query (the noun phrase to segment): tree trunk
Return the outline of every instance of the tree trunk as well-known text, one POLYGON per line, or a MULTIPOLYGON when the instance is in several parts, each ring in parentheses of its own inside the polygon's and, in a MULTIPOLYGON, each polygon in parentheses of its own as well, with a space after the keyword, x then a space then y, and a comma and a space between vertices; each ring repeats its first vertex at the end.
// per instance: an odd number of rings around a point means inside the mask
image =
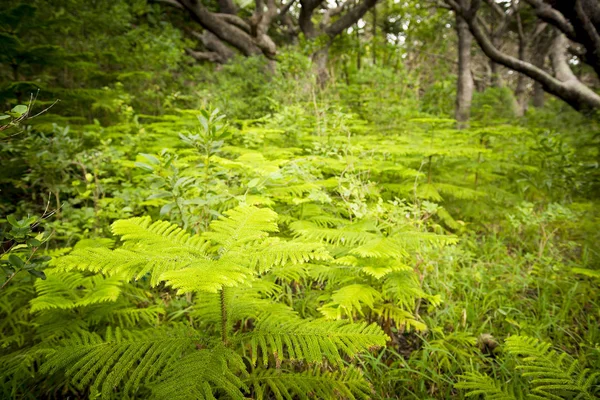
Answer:
MULTIPOLYGON (((499 72, 500 74, 500 65, 490 59, 489 61, 490 65, 490 86, 495 88, 501 87, 501 82, 499 72)), ((491 39, 493 44, 496 48, 500 48, 500 39, 494 31, 494 28, 492 24, 491 35, 491 39)))
POLYGON ((556 78, 563 83, 562 88, 565 96, 570 96, 574 104, 578 104, 580 109, 588 105, 594 106, 592 107, 600 110, 600 96, 591 89, 580 82, 570 68, 566 55, 568 47, 568 42, 566 36, 561 33, 556 38, 551 48, 550 57, 556 78))
POLYGON ((458 73, 455 117, 458 123, 457 125, 460 130, 468 126, 468 121, 470 117, 470 111, 474 87, 473 77, 471 71, 471 47, 472 39, 468 25, 464 19, 456 12, 456 28, 458 36, 458 73))
POLYGON ((373 65, 377 65, 377 13, 376 6, 372 8, 372 25, 373 23, 372 32, 372 55, 373 65))
POLYGON ((329 39, 326 45, 314 53, 312 58, 317 75, 318 82, 322 88, 329 77, 327 69, 328 53, 330 45, 335 38, 362 18, 371 8, 375 6, 378 0, 364 0, 353 3, 345 2, 339 6, 334 8, 327 8, 325 4, 324 0, 300 0, 302 6, 300 12, 298 23, 302 31, 307 39, 313 39, 320 35, 327 35, 329 39), (313 13, 319 6, 323 6, 327 10, 324 14, 317 30, 312 20, 313 13), (334 22, 329 22, 332 16, 339 16, 334 22))
POLYGON ((235 15, 236 14, 238 10, 237 6, 233 0, 218 0, 219 8, 220 12, 222 13, 235 15))
MULTIPOLYGON (((204 29, 208 30, 223 41, 232 45, 245 55, 249 56, 261 54, 262 51, 250 34, 246 32, 238 26, 229 23, 224 18, 220 18, 218 14, 210 12, 199 0, 179 0, 182 5, 186 8, 191 15, 204 29)), ((229 18, 236 17, 229 14, 223 14, 229 18)))
MULTIPOLYGON (((526 82, 526 78, 523 74, 519 73, 517 79, 517 85, 514 93, 516 102, 515 107, 515 112, 518 117, 522 117, 525 113, 527 109, 526 82)), ((521 19, 518 5, 512 0, 511 6, 513 9, 517 24, 517 29, 519 41, 518 48, 518 56, 520 61, 525 61, 527 43, 521 19)))
POLYGON ((319 87, 324 88, 329 79, 328 62, 329 54, 329 50, 330 44, 328 43, 327 45, 315 52, 312 56, 312 60, 318 83, 319 87))
MULTIPOLYGON (((541 70, 544 70, 549 50, 554 38, 554 32, 546 23, 542 22, 537 24, 536 28, 533 34, 533 38, 530 45, 530 52, 532 55, 532 64, 541 70)), ((543 86, 540 82, 534 81, 533 89, 532 104, 535 108, 542 108, 545 103, 545 94, 543 86)))
POLYGON ((190 49, 186 49, 186 52, 198 60, 206 60, 222 64, 224 64, 235 56, 235 52, 224 43, 216 36, 206 29, 202 33, 191 31, 191 35, 198 39, 209 52, 198 52, 190 49))
POLYGON ((356 62, 357 70, 361 70, 361 48, 360 37, 358 25, 357 23, 354 28, 355 29, 356 45, 357 49, 356 50, 356 62))

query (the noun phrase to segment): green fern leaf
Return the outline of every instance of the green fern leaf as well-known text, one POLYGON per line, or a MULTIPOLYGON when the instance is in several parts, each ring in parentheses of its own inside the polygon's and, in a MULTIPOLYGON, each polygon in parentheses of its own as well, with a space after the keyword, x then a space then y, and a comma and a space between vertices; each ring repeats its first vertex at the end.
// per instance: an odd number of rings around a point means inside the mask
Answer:
POLYGON ((105 278, 101 275, 97 275, 86 277, 77 272, 60 272, 55 269, 46 269, 47 280, 36 280, 35 285, 37 297, 31 300, 31 312, 34 312, 56 308, 61 309, 70 309, 105 302, 113 302, 117 300, 121 293, 122 276, 117 275, 105 278))
POLYGON ((490 377, 484 374, 477 372, 470 372, 458 377, 463 380, 455 384, 455 387, 459 389, 467 390, 466 397, 476 397, 474 396, 484 395, 487 400, 517 400, 517 398, 500 386, 500 384, 490 377))
POLYGON ((378 290, 370 286, 361 284, 353 284, 340 288, 331 295, 331 301, 318 309, 327 319, 340 319, 345 316, 352 318, 355 311, 360 315, 364 315, 362 311, 364 306, 373 309, 375 302, 381 299, 381 295, 378 290))
POLYGON ((371 389, 360 370, 353 368, 348 368, 336 372, 322 371, 318 368, 298 373, 292 373, 271 369, 256 369, 246 380, 249 386, 253 387, 256 393, 256 400, 263 400, 274 396, 276 400, 312 399, 368 399, 372 397, 371 389))
POLYGON ((246 376, 245 366, 240 356, 231 350, 223 346, 218 346, 211 349, 201 349, 189 354, 182 359, 171 365, 157 383, 153 385, 152 390, 154 397, 161 399, 185 400, 189 399, 210 400, 216 399, 214 392, 217 391, 226 394, 228 399, 241 400, 245 398, 240 390, 247 389, 245 384, 240 377, 246 376))
POLYGON ((341 365, 343 361, 340 351, 347 356, 352 357, 371 348, 384 346, 388 338, 383 332, 380 327, 374 324, 359 323, 353 324, 346 321, 334 321, 291 319, 282 319, 274 316, 258 322, 253 332, 241 335, 236 339, 243 343, 249 343, 252 350, 252 362, 256 364, 259 354, 259 349, 262 354, 263 364, 267 365, 269 354, 275 354, 279 357, 286 355, 291 360, 302 360, 313 363, 320 363, 325 359, 333 364, 341 365))
POLYGON ((195 349, 195 345, 203 339, 193 330, 182 325, 166 329, 151 329, 144 331, 124 331, 118 328, 113 331, 109 326, 105 339, 94 333, 82 333, 63 341, 62 345, 53 349, 42 366, 42 373, 48 373, 62 369, 66 375, 78 388, 90 387, 90 397, 99 395, 104 399, 110 398, 115 388, 121 385, 124 394, 134 391, 142 384, 147 384, 167 367, 178 361, 182 354, 195 349))

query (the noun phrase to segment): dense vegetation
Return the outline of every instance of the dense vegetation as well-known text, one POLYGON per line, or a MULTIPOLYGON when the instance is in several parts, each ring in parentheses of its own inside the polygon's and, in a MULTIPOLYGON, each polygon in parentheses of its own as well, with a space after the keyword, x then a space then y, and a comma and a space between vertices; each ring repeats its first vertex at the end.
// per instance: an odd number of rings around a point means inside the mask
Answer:
POLYGON ((0 5, 0 254, 0 398, 337 399, 591 399, 600 397, 600 137, 598 63, 585 32, 600 28, 600 9, 591 1, 577 0, 577 7, 590 11, 586 31, 574 22, 580 15, 553 1, 490 1, 485 9, 476 0, 420 1, 274 2, 103 0, 6 1, 0 5), (571 42, 570 76, 562 71, 566 37, 571 42), (485 48, 486 33, 503 52, 501 57, 485 48))

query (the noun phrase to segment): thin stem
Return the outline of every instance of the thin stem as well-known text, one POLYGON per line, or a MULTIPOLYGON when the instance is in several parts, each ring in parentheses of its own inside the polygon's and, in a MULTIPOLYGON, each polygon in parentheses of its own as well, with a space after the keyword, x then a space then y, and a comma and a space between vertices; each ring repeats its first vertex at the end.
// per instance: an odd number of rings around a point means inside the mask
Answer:
POLYGON ((428 184, 432 183, 431 182, 432 174, 432 155, 430 155, 428 159, 429 159, 428 166, 428 184))
POLYGON ((226 304, 225 287, 223 287, 220 292, 221 312, 221 336, 222 342, 226 345, 228 341, 227 332, 227 311, 226 304))
POLYGON ((0 290, 4 289, 4 288, 15 276, 19 271, 15 271, 17 272, 12 273, 4 283, 0 286, 0 290))

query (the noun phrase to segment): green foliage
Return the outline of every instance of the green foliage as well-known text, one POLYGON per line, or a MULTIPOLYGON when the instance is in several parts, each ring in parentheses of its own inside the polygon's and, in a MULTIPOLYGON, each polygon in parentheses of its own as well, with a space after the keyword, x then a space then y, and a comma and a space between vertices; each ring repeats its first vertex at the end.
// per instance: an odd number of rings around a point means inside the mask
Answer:
MULTIPOLYGON (((212 222, 209 230, 200 235, 191 235, 175 225, 162 221, 152 223, 149 217, 118 221, 113 224, 113 233, 121 237, 122 247, 112 250, 102 244, 91 246, 80 246, 54 263, 56 267, 46 282, 35 285, 38 296, 31 301, 31 311, 40 313, 51 309, 75 310, 118 300, 124 280, 148 278, 153 286, 163 282, 182 293, 194 293, 202 298, 202 293, 220 293, 220 301, 210 306, 222 309, 216 322, 220 325, 221 341, 200 332, 187 324, 171 324, 135 331, 108 327, 104 336, 83 330, 71 332, 55 346, 31 350, 43 358, 41 374, 62 373, 75 388, 103 398, 112 398, 117 387, 119 395, 128 395, 145 387, 158 397, 164 396, 183 384, 186 389, 178 394, 181 398, 214 398, 214 393, 222 391, 234 398, 244 398, 241 391, 250 390, 239 377, 245 370, 245 365, 236 350, 248 349, 252 364, 256 364, 260 354, 264 368, 269 367, 269 355, 274 354, 278 366, 282 357, 317 365, 327 362, 331 365, 344 366, 344 356, 354 357, 373 348, 385 345, 386 336, 376 324, 314 321, 299 318, 293 314, 267 315, 269 303, 259 297, 230 298, 224 288, 248 287, 273 267, 330 259, 322 245, 304 242, 292 243, 287 247, 280 238, 269 238, 269 233, 278 232, 277 215, 274 211, 250 206, 241 206, 228 211, 224 217, 212 222), (251 314, 257 321, 251 332, 236 332, 229 319, 237 301, 250 301, 263 311, 256 314, 247 308, 238 318, 251 314), (59 272, 73 269, 105 274, 87 276, 77 272, 59 272)), ((335 390, 364 395, 366 382, 357 382, 360 376, 355 373, 346 387, 335 381, 337 374, 326 373, 308 382, 305 375, 290 375, 289 381, 303 388, 317 388, 323 384, 323 394, 335 390)), ((255 377, 252 384, 260 394, 268 390, 280 391, 273 379, 264 379, 270 371, 266 369, 260 380, 255 377)))
MULTIPOLYGON (((568 399, 572 398, 589 399, 597 398, 598 392, 596 382, 600 376, 600 372, 592 372, 588 369, 582 369, 579 361, 570 357, 565 353, 559 353, 551 349, 551 345, 529 337, 519 336, 513 336, 506 339, 506 351, 511 355, 518 357, 516 371, 528 380, 530 386, 525 398, 538 399, 568 399)), ((513 399, 518 398, 504 391, 499 384, 490 377, 477 372, 474 372, 461 377, 466 381, 457 383, 456 387, 469 390, 467 396, 484 395, 486 399, 513 399)))
MULTIPOLYGON (((313 41, 301 37, 298 46, 282 46, 292 34, 279 17, 269 31, 279 47, 276 59, 238 58, 223 66, 195 63, 184 52, 200 44, 183 36, 195 23, 182 17, 179 10, 143 0, 101 2, 16 1, 0 11, 0 103, 0 161, 0 212, 3 216, 0 267, 0 398, 202 398, 308 399, 597 398, 600 357, 599 301, 598 124, 550 100, 544 109, 529 109, 523 118, 515 118, 514 75, 504 74, 503 88, 488 88, 474 48, 476 86, 470 128, 455 130, 454 19, 451 13, 414 1, 385 3, 330 43, 328 85, 317 86, 310 55, 329 39, 324 35, 313 41)), ((251 15, 254 4, 240 4, 240 15, 251 15)), ((295 19, 299 10, 294 5, 287 15, 295 19)))
POLYGON ((46 256, 41 256, 38 251, 44 242, 48 240, 48 236, 43 233, 34 232, 33 229, 39 226, 38 217, 30 217, 17 220, 14 214, 7 216, 6 220, 10 229, 3 228, 0 232, 0 241, 4 242, 5 238, 8 245, 0 257, 0 265, 3 277, 1 291, 20 272, 27 272, 31 275, 45 280, 46 276, 42 269, 52 257, 46 256))

